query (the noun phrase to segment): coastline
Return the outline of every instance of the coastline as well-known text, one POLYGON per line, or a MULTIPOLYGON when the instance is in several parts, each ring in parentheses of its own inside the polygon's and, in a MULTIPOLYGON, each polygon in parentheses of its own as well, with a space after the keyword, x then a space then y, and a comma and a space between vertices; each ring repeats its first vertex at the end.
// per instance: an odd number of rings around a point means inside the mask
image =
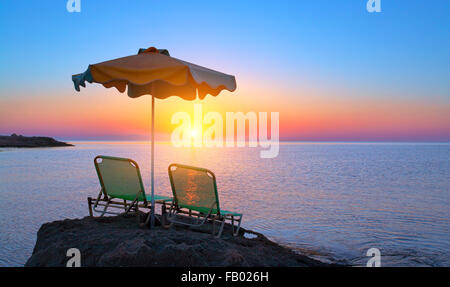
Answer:
POLYGON ((50 137, 44 137, 36 136, 28 137, 15 134, 10 135, 12 136, 4 136, 0 135, 0 148, 25 148, 48 147, 56 147, 75 146, 69 143, 58 141, 50 137))

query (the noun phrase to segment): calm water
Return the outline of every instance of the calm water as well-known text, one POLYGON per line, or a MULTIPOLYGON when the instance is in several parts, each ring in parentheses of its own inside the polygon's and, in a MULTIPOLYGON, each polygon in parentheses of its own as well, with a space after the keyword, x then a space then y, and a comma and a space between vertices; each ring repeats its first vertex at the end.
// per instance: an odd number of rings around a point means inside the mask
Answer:
MULTIPOLYGON (((160 143, 156 148, 156 189, 158 194, 171 195, 166 167, 173 162, 207 167, 217 174, 221 206, 225 209, 244 212, 244 227, 263 233, 273 240, 296 249, 300 252, 328 261, 362 265, 367 263, 366 251, 372 247, 380 248, 383 266, 450 266, 450 229, 449 225, 450 185, 450 144, 282 144, 279 156, 274 159, 260 159, 257 148, 179 149, 160 143)), ((141 166, 145 186, 149 187, 149 145, 142 143, 76 143, 74 148, 0 149, 0 266, 22 266, 31 254, 36 238, 36 232, 42 223, 67 218, 78 218, 88 215, 86 196, 96 196, 99 189, 92 158, 100 154, 134 158, 141 166)))

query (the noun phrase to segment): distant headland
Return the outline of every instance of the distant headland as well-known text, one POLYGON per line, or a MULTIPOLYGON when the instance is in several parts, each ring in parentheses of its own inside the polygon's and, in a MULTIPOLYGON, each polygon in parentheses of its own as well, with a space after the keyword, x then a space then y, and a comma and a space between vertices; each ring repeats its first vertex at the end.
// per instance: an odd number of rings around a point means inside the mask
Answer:
POLYGON ((14 133, 10 136, 4 136, 0 135, 0 147, 17 147, 21 148, 42 147, 51 147, 70 146, 74 145, 63 142, 58 141, 50 137, 36 137, 38 136, 29 137, 18 135, 14 133))

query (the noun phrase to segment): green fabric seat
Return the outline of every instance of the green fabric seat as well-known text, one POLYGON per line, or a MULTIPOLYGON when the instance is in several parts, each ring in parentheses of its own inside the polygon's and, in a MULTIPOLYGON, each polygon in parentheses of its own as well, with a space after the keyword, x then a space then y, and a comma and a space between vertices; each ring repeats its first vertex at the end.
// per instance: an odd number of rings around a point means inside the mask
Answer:
POLYGON ((233 211, 220 210, 220 213, 223 215, 229 215, 238 216, 242 216, 242 213, 232 212, 233 211))
POLYGON ((234 235, 238 233, 242 217, 242 213, 228 211, 220 209, 219 198, 217 190, 216 178, 213 172, 207 169, 178 164, 171 164, 168 169, 173 196, 173 200, 169 214, 169 220, 176 223, 185 224, 185 222, 178 220, 175 215, 185 213, 182 209, 188 209, 187 213, 191 217, 192 211, 196 211, 198 217, 202 217, 205 219, 198 224, 187 224, 188 225, 201 225, 212 218, 213 224, 216 220, 222 223, 221 227, 217 236, 220 237, 225 220, 231 220, 233 225, 236 220, 239 224, 234 235))
MULTIPOLYGON (((154 195, 154 200, 157 201, 172 201, 172 198, 170 197, 158 195, 154 195)), ((147 195, 145 196, 147 200, 147 201, 151 201, 151 195, 147 195)))
MULTIPOLYGON (((91 216, 92 215, 91 202, 94 206, 94 211, 98 212, 111 214, 117 214, 119 213, 106 211, 111 207, 117 207, 128 212, 132 207, 137 210, 140 207, 151 208, 148 203, 151 203, 151 195, 146 195, 139 167, 137 163, 131 159, 107 156, 97 156, 94 160, 95 167, 100 182, 101 190, 95 202, 88 198, 91 216), (99 205, 105 208, 100 211, 95 209, 99 205), (113 199, 119 199, 124 201, 122 202, 114 201, 113 199), (126 202, 131 200, 131 204, 126 202)), ((162 203, 172 200, 171 197, 163 196, 154 194, 155 202, 162 203)))
MULTIPOLYGON (((187 205, 179 204, 181 208, 182 207, 188 209, 193 210, 204 213, 205 214, 209 213, 209 212, 211 209, 204 207, 200 207, 187 205)), ((229 215, 238 216, 242 216, 242 214, 240 213, 220 209, 220 214, 223 215, 229 215)), ((211 213, 214 214, 215 214, 219 213, 217 209, 212 209, 211 213)), ((171 197, 170 200, 172 200, 171 197)))

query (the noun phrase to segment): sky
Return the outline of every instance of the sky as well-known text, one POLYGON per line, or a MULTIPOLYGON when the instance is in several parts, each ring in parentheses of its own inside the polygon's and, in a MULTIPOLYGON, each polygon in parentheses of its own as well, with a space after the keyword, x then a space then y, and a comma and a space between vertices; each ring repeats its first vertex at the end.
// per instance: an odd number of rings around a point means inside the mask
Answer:
POLYGON ((365 0, 255 1, 142 1, 81 0, 81 13, 68 13, 65 0, 1 0, 0 8, 0 134, 44 135, 64 139, 131 140, 147 139, 150 128, 150 96, 133 99, 112 89, 93 84, 79 92, 74 91, 71 75, 84 72, 88 65, 137 53, 138 49, 152 46, 168 49, 172 56, 236 76, 238 89, 234 92, 223 91, 218 97, 207 96, 203 101, 184 101, 175 97, 156 101, 156 129, 160 140, 172 132, 171 117, 177 111, 193 112, 193 104, 202 103, 204 112, 280 112, 280 139, 294 141, 450 141, 450 1, 381 0, 381 13, 368 13, 365 0))

